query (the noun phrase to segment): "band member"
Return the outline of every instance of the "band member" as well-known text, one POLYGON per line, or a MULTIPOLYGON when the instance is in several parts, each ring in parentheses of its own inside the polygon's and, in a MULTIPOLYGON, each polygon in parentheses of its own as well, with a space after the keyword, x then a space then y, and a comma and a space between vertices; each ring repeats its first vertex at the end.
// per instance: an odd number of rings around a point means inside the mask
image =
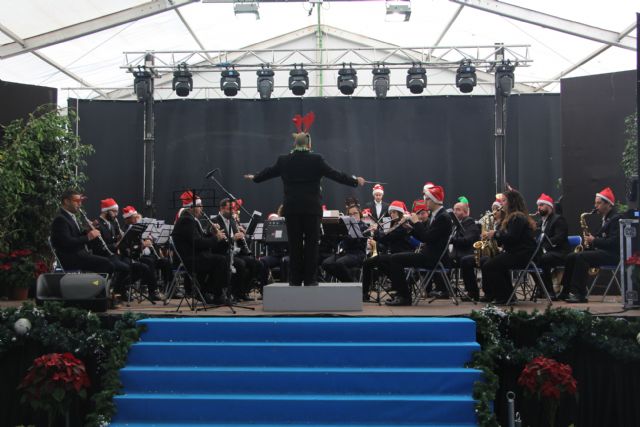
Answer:
POLYGON ((303 118, 298 115, 293 119, 300 132, 294 134, 294 147, 290 154, 280 156, 274 165, 265 169, 256 175, 246 175, 245 177, 257 183, 281 176, 284 188, 283 214, 286 218, 286 223, 289 242, 290 266, 290 285, 299 286, 304 282, 305 286, 317 285, 318 247, 320 224, 322 213, 322 200, 320 184, 322 178, 326 177, 337 182, 354 187, 364 184, 364 178, 347 175, 330 167, 321 155, 311 152, 311 139, 308 132, 315 116, 311 112, 303 118), (305 127, 302 132, 303 122, 305 127))
POLYGON ((263 266, 253 255, 246 242, 245 233, 241 230, 239 225, 234 218, 234 202, 227 198, 223 198, 219 204, 219 215, 213 218, 213 223, 218 225, 225 234, 230 237, 229 242, 233 246, 229 249, 233 251, 233 262, 236 272, 233 279, 237 281, 237 285, 232 286, 237 291, 234 295, 235 299, 247 301, 251 300, 249 293, 253 287, 254 281, 259 280, 263 266))
POLYGON ((513 289, 511 282, 510 269, 525 267, 536 248, 535 234, 536 224, 530 216, 521 194, 515 190, 509 190, 504 193, 504 205, 503 209, 506 216, 497 231, 485 231, 482 236, 483 239, 494 239, 503 247, 503 251, 485 262, 482 268, 482 280, 484 296, 480 301, 487 302, 494 301, 498 304, 505 304, 513 289))
POLYGON ((441 186, 435 185, 433 187, 424 189, 427 207, 432 212, 429 223, 420 222, 416 214, 411 215, 412 234, 424 243, 418 253, 407 252, 391 255, 390 259, 382 265, 383 271, 390 277, 393 287, 396 291, 396 297, 392 300, 385 303, 392 306, 411 305, 411 291, 405 279, 404 267, 434 268, 447 246, 452 229, 451 219, 448 214, 443 208, 444 196, 444 190, 441 186))
POLYGON ((392 254, 411 251, 413 248, 409 241, 410 229, 399 222, 405 219, 406 209, 404 202, 400 201, 394 201, 389 205, 388 212, 391 218, 390 227, 387 232, 381 227, 374 223, 370 228, 373 232, 373 236, 371 240, 375 243, 375 247, 378 248, 384 245, 388 253, 377 253, 366 259, 363 264, 362 282, 363 284, 363 301, 367 302, 371 300, 369 294, 372 283, 376 280, 375 273, 380 267, 392 254))
POLYGON ((567 288, 571 293, 566 301, 570 303, 588 303, 586 296, 587 291, 588 269, 605 265, 616 265, 619 261, 619 224, 620 216, 614 209, 615 198, 612 190, 608 187, 595 195, 595 208, 602 219, 602 224, 599 230, 594 234, 586 234, 583 238, 583 245, 586 250, 576 253, 571 253, 567 256, 562 283, 564 293, 567 288))
POLYGON ((556 213, 554 209, 554 200, 546 194, 542 193, 537 200, 537 211, 540 217, 537 227, 542 231, 541 253, 537 262, 537 266, 543 271, 541 277, 544 285, 552 299, 557 300, 555 292, 553 288, 551 270, 555 267, 564 265, 566 257, 569 251, 568 234, 568 226, 564 217, 556 213))
POLYGON ((227 248, 226 235, 214 229, 215 235, 206 235, 198 219, 202 214, 201 200, 190 191, 186 191, 180 196, 184 210, 175 224, 172 234, 175 247, 185 266, 189 271, 206 280, 201 282, 207 303, 222 304, 227 302, 223 296, 223 290, 229 281, 228 261, 226 256, 212 253, 212 249, 227 248))
POLYGON ((99 230, 93 229, 86 232, 82 229, 76 217, 84 198, 79 192, 72 190, 65 190, 61 196, 61 205, 57 215, 54 219, 51 226, 51 243, 64 270, 80 270, 100 273, 113 274, 114 267, 107 257, 100 256, 91 254, 87 249, 87 244, 100 236, 99 230))
POLYGON ((381 218, 389 216, 388 210, 389 204, 383 201, 384 191, 384 187, 380 184, 376 184, 372 189, 373 201, 368 202, 364 207, 370 212, 371 216, 376 222, 380 222, 381 218))
MULTIPOLYGON (((330 256, 323 260, 322 266, 325 271, 336 278, 341 282, 354 282, 355 280, 350 270, 351 269, 360 267, 365 259, 367 239, 348 236, 339 243, 340 252, 330 256)), ((368 228, 365 223, 361 221, 361 211, 357 204, 353 204, 347 208, 347 214, 356 220, 357 227, 363 232, 368 228)))
POLYGON ((126 285, 123 280, 127 279, 125 273, 131 272, 131 277, 128 278, 132 283, 140 279, 141 285, 148 287, 148 299, 151 301, 158 301, 162 299, 162 295, 158 292, 157 285, 157 280, 154 269, 143 263, 135 261, 123 252, 119 251, 118 245, 122 238, 123 233, 117 219, 119 208, 115 200, 110 197, 101 201, 101 213, 96 222, 96 227, 100 232, 103 239, 110 251, 114 255, 109 255, 105 249, 98 245, 94 245, 94 253, 104 256, 108 256, 118 272, 122 273, 119 278, 115 279, 114 290, 122 295, 126 285))
MULTIPOLYGON (((275 267, 279 268, 278 282, 286 282, 288 279, 288 269, 289 259, 286 248, 286 243, 266 243, 267 253, 258 260, 263 264, 263 269, 261 270, 260 287, 261 291, 268 283, 270 270, 275 267)), ((275 213, 270 213, 267 218, 268 221, 282 221, 284 226, 284 219, 275 213)))
MULTIPOLYGON (((452 246, 452 250, 450 254, 453 265, 460 267, 462 266, 462 260, 466 257, 473 257, 474 253, 473 244, 481 239, 481 228, 470 215, 468 200, 462 196, 453 208, 453 213, 460 223, 463 228, 457 228, 455 233, 451 241, 452 246)), ((475 277, 475 273, 471 265, 471 272, 474 279, 463 280, 465 285, 465 289, 469 297, 473 300, 479 300, 479 291, 475 277)))

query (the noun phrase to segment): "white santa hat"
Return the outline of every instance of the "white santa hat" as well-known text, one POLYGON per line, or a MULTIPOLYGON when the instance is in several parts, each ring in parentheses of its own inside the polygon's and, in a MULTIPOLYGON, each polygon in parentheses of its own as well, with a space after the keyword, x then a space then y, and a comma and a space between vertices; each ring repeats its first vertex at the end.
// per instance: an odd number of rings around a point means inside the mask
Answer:
POLYGON ((372 194, 374 195, 377 193, 384 194, 384 189, 382 185, 378 184, 377 184, 373 186, 372 194))

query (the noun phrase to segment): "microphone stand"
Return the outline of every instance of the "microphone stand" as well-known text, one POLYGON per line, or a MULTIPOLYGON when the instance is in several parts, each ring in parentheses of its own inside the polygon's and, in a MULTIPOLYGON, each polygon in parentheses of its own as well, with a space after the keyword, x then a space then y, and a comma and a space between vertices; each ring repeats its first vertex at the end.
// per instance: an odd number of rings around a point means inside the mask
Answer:
MULTIPOLYGON (((231 297, 228 293, 231 288, 231 283, 233 271, 232 272, 233 264, 231 264, 233 257, 234 243, 233 232, 232 218, 229 219, 229 231, 225 230, 228 240, 228 251, 227 255, 229 260, 227 289, 224 291, 224 295, 227 305, 235 315, 234 307, 236 307, 251 310, 255 310, 254 307, 245 306, 233 303, 231 297)), ((215 169, 208 173, 205 178, 213 181, 231 201, 235 201, 238 199, 230 193, 215 177, 214 173, 219 169, 215 169)), ((241 204, 240 208, 250 216, 249 212, 241 204)))

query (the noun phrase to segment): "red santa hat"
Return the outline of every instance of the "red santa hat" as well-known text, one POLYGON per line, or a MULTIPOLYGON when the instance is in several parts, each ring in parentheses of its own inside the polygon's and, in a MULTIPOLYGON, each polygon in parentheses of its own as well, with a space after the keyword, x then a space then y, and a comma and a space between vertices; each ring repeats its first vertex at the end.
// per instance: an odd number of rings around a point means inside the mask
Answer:
POLYGON ((366 208, 362 210, 361 215, 364 217, 368 217, 372 215, 372 212, 370 208, 366 208))
POLYGON ((445 195, 443 187, 437 185, 433 185, 430 189, 425 187, 425 196, 432 200, 434 202, 438 204, 443 204, 445 195))
POLYGON ((389 205, 388 212, 395 211, 403 213, 403 214, 407 212, 407 208, 404 202, 396 200, 397 201, 394 201, 389 205))
POLYGON ((272 220, 276 220, 280 218, 277 213, 272 213, 268 215, 267 219, 271 221, 272 220))
POLYGON ((136 209, 132 206, 125 206, 127 207, 123 208, 123 212, 122 215, 125 219, 133 216, 137 214, 137 213, 136 209))
POLYGON ((554 208, 554 200, 549 196, 543 193, 542 193, 537 200, 536 204, 545 204, 553 208, 554 208))
MULTIPOLYGON (((192 192, 190 191, 186 191, 181 194, 180 198, 182 202, 182 207, 185 208, 189 208, 193 206, 194 201, 194 197, 192 192)), ((202 203, 200 198, 197 195, 195 198, 195 205, 200 207, 202 203)))
POLYGON ((435 186, 434 185, 432 182, 427 182, 423 187, 423 192, 426 196, 427 191, 435 186))
POLYGON ((492 203, 491 207, 492 211, 494 208, 501 208, 503 205, 502 201, 500 199, 496 198, 494 202, 492 203))
POLYGON ((611 188, 607 187, 600 191, 600 192, 596 193, 596 197, 599 197, 610 204, 613 205, 615 204, 615 197, 613 192, 611 188))
POLYGON ((373 186, 372 194, 374 195, 377 193, 384 194, 384 189, 382 185, 378 184, 377 184, 373 186))
POLYGON ((112 198, 106 198, 108 199, 101 200, 101 212, 105 212, 111 210, 118 210, 118 206, 114 199, 112 198))
POLYGON ((427 211, 426 201, 425 203, 424 199, 418 199, 420 200, 415 200, 413 203, 412 212, 417 214, 421 211, 427 211))

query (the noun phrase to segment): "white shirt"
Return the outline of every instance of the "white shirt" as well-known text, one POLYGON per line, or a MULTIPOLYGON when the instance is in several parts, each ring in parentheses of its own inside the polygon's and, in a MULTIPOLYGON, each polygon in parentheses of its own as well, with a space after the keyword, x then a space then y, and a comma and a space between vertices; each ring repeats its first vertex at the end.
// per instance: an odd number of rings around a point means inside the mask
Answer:
POLYGON ((376 215, 379 219, 381 217, 382 209, 382 202, 376 202, 374 201, 376 209, 376 215))

